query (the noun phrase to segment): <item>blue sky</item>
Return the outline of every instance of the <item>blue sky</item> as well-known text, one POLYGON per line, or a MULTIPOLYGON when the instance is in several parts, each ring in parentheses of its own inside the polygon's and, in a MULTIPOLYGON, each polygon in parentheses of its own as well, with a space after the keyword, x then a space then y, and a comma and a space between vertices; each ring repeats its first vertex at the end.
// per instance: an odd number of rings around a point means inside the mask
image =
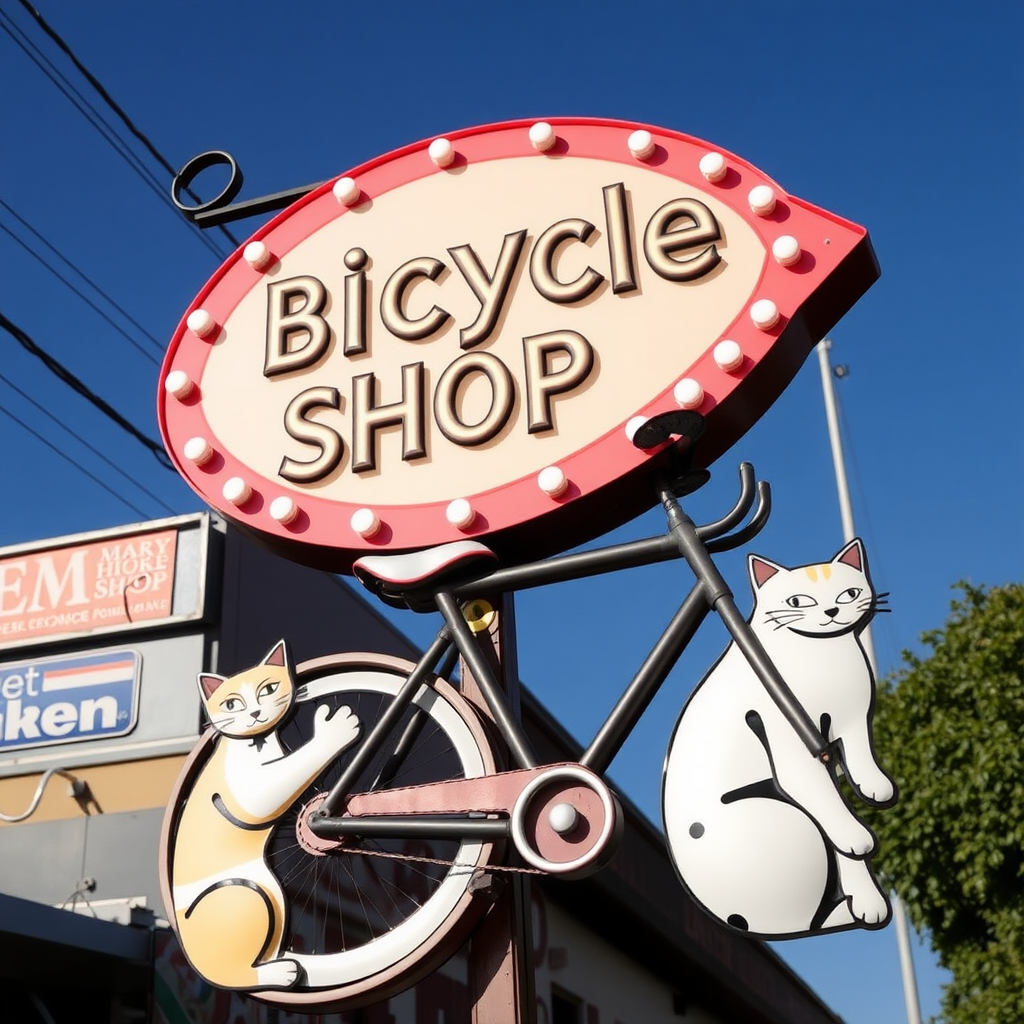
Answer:
MULTIPOLYGON (((443 4, 224 3, 39 0, 39 10, 174 166, 207 149, 228 149, 245 169, 245 197, 330 178, 379 153, 461 127, 512 118, 584 114, 641 121, 694 135, 748 159, 791 193, 869 227, 883 277, 833 331, 833 358, 851 371, 838 385, 857 521, 879 589, 892 591, 892 614, 881 621, 874 637, 883 672, 945 618, 954 581, 995 584, 1022 578, 1021 337, 1021 215, 1024 6, 1006 2, 696 4, 682 3, 443 4)), ((34 46, 107 117, 105 106, 15 0, 0 0, 0 79, 4 140, 0 177, 0 311, 152 438, 158 361, 181 315, 221 259, 134 172, 17 45, 34 46), (12 232, 106 313, 105 320, 11 237, 12 232), (113 308, 43 244, 34 229, 121 307, 113 308)), ((6 335, 0 335, 0 410, 0 451, 0 546, 197 509, 199 500, 150 453, 87 405, 6 335)), ((522 678, 577 736, 590 736, 688 585, 678 564, 520 598, 522 678)), ((688 503, 694 518, 715 518, 733 499, 736 463, 745 458, 774 486, 775 513, 755 548, 775 560, 795 564, 829 558, 842 543, 816 360, 811 358, 770 412, 716 466, 713 481, 688 503)), ((777 946, 848 1024, 904 1019, 892 929, 777 946)), ((725 641, 709 624, 611 769, 627 794, 656 819, 663 750, 680 705, 725 641)), ((923 1012, 936 1012, 941 977, 926 949, 917 952, 923 1012)), ((722 559, 742 608, 750 606, 741 558, 722 559)), ((650 515, 617 531, 617 540, 656 531, 650 515)), ((135 142, 132 151, 164 187, 167 175, 135 142)), ((399 624, 417 639, 435 627, 410 615, 399 624)), ((260 225, 258 219, 233 228, 240 240, 260 225)), ((213 232, 208 239, 226 256, 229 244, 213 232)))

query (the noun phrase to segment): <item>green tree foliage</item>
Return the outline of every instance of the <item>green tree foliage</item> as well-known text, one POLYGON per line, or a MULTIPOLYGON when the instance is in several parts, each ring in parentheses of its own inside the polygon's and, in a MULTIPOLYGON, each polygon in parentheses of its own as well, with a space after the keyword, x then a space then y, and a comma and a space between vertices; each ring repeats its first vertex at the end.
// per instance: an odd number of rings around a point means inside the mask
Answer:
POLYGON ((943 1017, 947 1024, 1003 1024, 1024 1019, 1024 584, 987 588, 960 583, 946 626, 921 636, 928 653, 924 658, 904 651, 904 667, 881 687, 875 719, 875 742, 881 761, 899 785, 899 802, 891 809, 871 814, 870 820, 882 843, 875 866, 893 881, 917 928, 927 927, 942 963, 954 973, 944 998, 943 1017))

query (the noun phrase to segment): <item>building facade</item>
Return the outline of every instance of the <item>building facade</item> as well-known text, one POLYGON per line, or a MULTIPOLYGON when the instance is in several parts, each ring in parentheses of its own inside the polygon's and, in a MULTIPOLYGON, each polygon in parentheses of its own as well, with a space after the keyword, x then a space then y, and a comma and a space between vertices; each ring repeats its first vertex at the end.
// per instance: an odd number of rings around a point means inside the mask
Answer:
MULTIPOLYGON (((339 578, 278 559, 206 513, 0 550, 0 962, 0 1019, 49 1024, 150 1021, 156 1024, 240 1024, 310 1020, 207 985, 192 970, 167 923, 158 873, 160 831, 169 794, 203 727, 196 677, 201 671, 230 675, 258 662, 279 638, 287 638, 297 662, 358 649, 416 660, 411 644, 339 578)), ((769 948, 719 927, 689 900, 677 881, 658 831, 625 800, 625 829, 618 851, 604 870, 582 881, 534 880, 529 890, 537 1024, 836 1024, 839 1020, 769 948)), ((333 1024, 454 1024, 472 1019, 468 952, 466 948, 410 990, 360 1009, 320 1018, 333 1024)), ((578 752, 567 734, 527 692, 523 699, 523 722, 542 762, 571 760, 578 752)))

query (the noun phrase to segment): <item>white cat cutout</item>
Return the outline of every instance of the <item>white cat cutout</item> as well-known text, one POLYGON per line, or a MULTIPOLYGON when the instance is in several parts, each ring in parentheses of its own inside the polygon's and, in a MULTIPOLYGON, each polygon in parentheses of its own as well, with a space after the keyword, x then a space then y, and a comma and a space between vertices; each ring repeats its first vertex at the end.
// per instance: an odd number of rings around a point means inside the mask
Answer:
MULTIPOLYGON (((663 790, 663 815, 668 848, 685 888, 711 916, 752 936, 777 939, 857 927, 882 928, 892 915, 888 900, 872 874, 868 859, 876 846, 875 837, 853 812, 840 791, 833 771, 809 753, 736 646, 732 643, 691 694, 681 714, 667 752, 663 790)), ((832 746, 855 793, 869 804, 883 807, 895 801, 895 786, 876 762, 870 737, 875 682, 858 636, 874 614, 879 599, 871 587, 863 545, 858 538, 827 563, 790 569, 754 554, 747 561, 755 602, 749 625, 805 711, 832 746)))

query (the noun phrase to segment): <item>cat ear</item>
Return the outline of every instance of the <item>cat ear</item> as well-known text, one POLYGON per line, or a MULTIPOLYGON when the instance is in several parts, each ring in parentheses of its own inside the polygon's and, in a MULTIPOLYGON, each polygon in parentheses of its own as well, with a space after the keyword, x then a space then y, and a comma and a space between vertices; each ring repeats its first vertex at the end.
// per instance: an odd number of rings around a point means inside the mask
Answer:
POLYGON ((752 587, 756 591, 772 577, 785 568, 758 555, 750 554, 748 558, 748 570, 752 587))
POLYGON ((197 677, 198 685, 204 701, 208 700, 221 684, 226 681, 226 677, 210 673, 199 673, 197 677))
POLYGON ((862 542, 859 538, 855 538, 834 557, 832 561, 848 565, 860 572, 866 573, 866 556, 862 542))
POLYGON ((274 647, 263 660, 261 664, 279 667, 290 667, 290 660, 287 653, 285 640, 281 639, 274 647))

